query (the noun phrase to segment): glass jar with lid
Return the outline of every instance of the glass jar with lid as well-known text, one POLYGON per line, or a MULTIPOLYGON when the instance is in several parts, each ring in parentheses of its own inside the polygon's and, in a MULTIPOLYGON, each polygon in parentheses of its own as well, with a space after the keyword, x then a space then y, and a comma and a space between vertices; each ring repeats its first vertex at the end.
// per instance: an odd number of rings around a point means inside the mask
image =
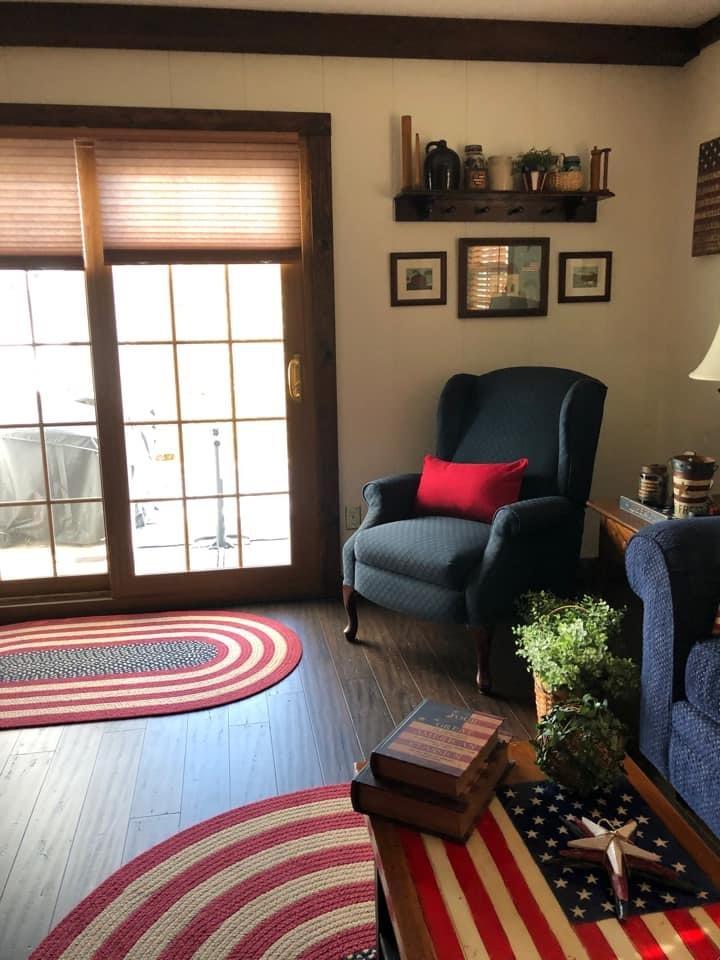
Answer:
POLYGON ((464 153, 464 184, 466 190, 483 190, 487 189, 487 166, 483 150, 482 145, 476 144, 465 146, 464 153))

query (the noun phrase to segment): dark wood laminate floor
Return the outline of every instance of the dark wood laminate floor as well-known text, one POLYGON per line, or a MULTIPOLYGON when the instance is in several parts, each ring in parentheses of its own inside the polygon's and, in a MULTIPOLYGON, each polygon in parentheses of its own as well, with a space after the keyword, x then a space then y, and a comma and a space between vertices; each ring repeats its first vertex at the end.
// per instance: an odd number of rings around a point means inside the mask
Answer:
POLYGON ((419 623, 364 604, 360 609, 360 642, 351 646, 344 640, 342 606, 334 601, 253 606, 252 611, 281 620, 301 635, 304 653, 299 668, 273 688, 252 698, 209 710, 154 718, 0 732, 0 960, 26 960, 31 950, 73 906, 119 866, 175 832, 232 807, 280 793, 350 779, 353 761, 363 756, 424 696, 504 714, 508 733, 518 737, 531 736, 534 717, 529 678, 514 655, 509 630, 500 630, 495 643, 496 698, 483 697, 474 686, 474 651, 463 629, 419 623))

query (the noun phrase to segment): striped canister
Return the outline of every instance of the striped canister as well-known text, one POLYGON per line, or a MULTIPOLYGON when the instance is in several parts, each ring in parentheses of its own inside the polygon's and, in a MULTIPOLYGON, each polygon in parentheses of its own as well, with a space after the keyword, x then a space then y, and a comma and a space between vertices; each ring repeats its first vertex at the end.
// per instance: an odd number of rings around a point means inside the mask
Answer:
POLYGON ((673 457, 673 494, 674 502, 673 515, 678 518, 707 515, 709 510, 710 494, 717 463, 713 458, 699 455, 690 450, 673 457))

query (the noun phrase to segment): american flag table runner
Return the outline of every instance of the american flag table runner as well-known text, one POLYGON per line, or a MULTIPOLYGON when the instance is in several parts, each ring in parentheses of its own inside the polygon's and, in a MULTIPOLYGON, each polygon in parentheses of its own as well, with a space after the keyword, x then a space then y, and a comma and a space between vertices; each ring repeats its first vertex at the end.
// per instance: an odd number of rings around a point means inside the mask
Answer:
POLYGON ((619 790, 579 806, 566 798, 558 787, 546 781, 501 787, 465 845, 453 843, 403 828, 398 831, 438 960, 660 960, 720 960, 720 894, 626 781, 619 790), (659 886, 636 876, 631 881, 631 913, 622 924, 615 918, 609 884, 605 870, 573 870, 555 862, 557 852, 572 835, 564 824, 568 815, 623 822, 634 817, 640 822, 638 844, 661 853, 664 862, 697 887, 697 896, 659 886))

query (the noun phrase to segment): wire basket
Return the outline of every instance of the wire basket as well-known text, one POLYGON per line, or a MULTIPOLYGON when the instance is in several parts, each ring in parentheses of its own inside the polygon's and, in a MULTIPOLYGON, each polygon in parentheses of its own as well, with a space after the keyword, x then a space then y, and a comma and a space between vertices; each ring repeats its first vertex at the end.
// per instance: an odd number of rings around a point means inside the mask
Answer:
POLYGON ((573 192, 582 191, 584 184, 584 176, 581 170, 570 170, 568 171, 558 171, 548 173, 545 180, 544 189, 547 192, 573 192))
POLYGON ((537 677, 534 677, 534 689, 537 718, 538 722, 551 711, 556 704, 563 702, 567 699, 568 695, 567 690, 562 689, 556 690, 548 690, 537 677))

